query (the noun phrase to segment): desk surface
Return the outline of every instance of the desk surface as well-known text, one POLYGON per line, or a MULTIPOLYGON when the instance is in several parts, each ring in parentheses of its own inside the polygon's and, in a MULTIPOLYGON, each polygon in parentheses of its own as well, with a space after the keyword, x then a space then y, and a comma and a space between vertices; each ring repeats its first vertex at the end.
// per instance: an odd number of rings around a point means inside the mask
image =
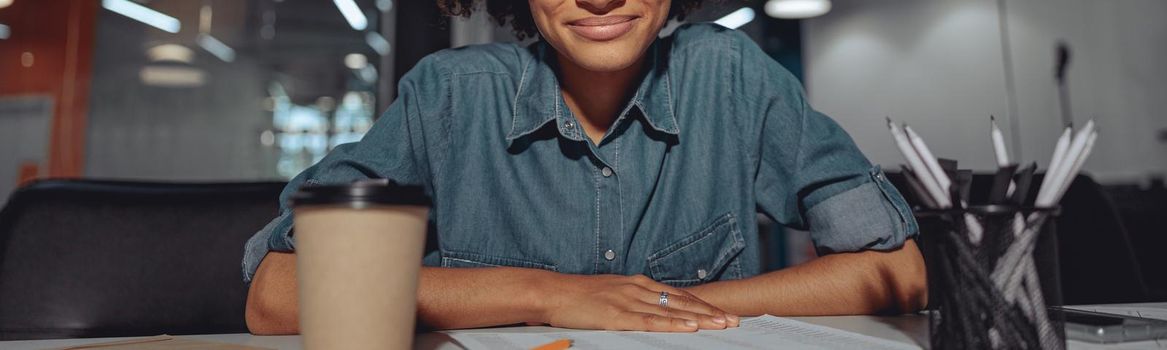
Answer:
MULTIPOLYGON (((840 316, 818 317, 792 317, 798 320, 819 325, 845 330, 885 339, 923 346, 927 346, 928 318, 921 315, 905 315, 903 316, 840 316)), ((245 345, 277 349, 302 349, 298 336, 257 336, 243 333, 233 334, 184 335, 178 337, 197 340, 245 345)), ((56 348, 136 338, 108 338, 62 339, 23 341, 0 341, 0 349, 12 350, 56 348)), ((1069 342, 1069 349, 1167 349, 1167 340, 1110 345, 1104 346, 1073 341, 1069 342)), ((415 345, 415 349, 462 349, 458 345, 454 344, 449 336, 441 332, 419 334, 415 345)), ((528 333, 549 332, 562 332, 566 330, 547 327, 508 327, 500 328, 450 331, 448 333, 505 332, 524 332, 528 333)), ((1146 303, 1144 304, 1115 304, 1110 306, 1167 308, 1167 303, 1146 303)))

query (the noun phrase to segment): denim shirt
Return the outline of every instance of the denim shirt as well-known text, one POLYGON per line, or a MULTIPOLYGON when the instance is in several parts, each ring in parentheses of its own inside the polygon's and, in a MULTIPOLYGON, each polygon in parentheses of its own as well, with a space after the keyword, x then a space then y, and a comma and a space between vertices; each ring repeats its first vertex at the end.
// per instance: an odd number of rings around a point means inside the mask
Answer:
POLYGON ((293 251, 295 243, 288 197, 303 184, 339 184, 365 178, 387 178, 424 187, 434 200, 429 229, 437 231, 437 249, 426 254, 424 266, 459 267, 504 266, 541 269, 574 274, 642 274, 677 287, 747 277, 761 273, 757 212, 790 227, 808 229, 819 253, 896 249, 918 231, 908 205, 877 167, 873 167, 838 124, 809 107, 799 82, 742 33, 711 24, 685 25, 669 37, 656 40, 645 53, 647 71, 636 92, 598 144, 591 141, 564 102, 557 79, 554 49, 542 41, 523 47, 512 44, 491 44, 446 50, 427 56, 399 82, 399 96, 360 142, 338 146, 321 161, 294 178, 280 196, 282 213, 247 242, 243 264, 245 280, 250 281, 266 251, 293 251))

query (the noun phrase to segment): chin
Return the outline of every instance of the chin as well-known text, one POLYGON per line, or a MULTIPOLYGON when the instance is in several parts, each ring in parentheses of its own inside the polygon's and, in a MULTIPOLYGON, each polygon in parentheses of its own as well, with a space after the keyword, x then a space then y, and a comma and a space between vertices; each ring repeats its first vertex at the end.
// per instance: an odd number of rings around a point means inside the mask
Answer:
POLYGON ((556 47, 559 53, 576 65, 586 70, 599 73, 614 72, 620 71, 631 67, 641 59, 652 42, 655 36, 640 30, 625 34, 623 37, 607 41, 594 41, 575 36, 570 33, 564 33, 560 37, 566 39, 561 41, 562 47, 556 47))
POLYGON ((569 50, 566 54, 567 58, 580 67, 586 70, 599 73, 616 72, 626 69, 634 65, 641 57, 643 53, 641 48, 595 48, 597 49, 569 50))

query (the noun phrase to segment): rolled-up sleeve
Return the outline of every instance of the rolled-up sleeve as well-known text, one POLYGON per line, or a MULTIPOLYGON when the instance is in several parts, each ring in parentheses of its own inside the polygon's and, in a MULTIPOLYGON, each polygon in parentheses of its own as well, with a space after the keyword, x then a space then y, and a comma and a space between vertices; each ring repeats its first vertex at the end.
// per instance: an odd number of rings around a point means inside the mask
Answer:
POLYGON ((857 186, 832 195, 823 199, 807 210, 805 216, 816 247, 820 254, 868 249, 883 250, 895 249, 901 246, 905 240, 916 235, 918 229, 909 208, 894 186, 889 183, 879 167, 872 167, 869 173, 870 181, 863 181, 857 186))
POLYGON ((399 96, 380 117, 361 141, 337 146, 320 161, 292 179, 279 195, 280 214, 247 241, 242 263, 244 282, 250 282, 264 256, 270 251, 294 251, 293 216, 289 201, 292 195, 304 184, 342 184, 369 178, 386 178, 405 185, 423 186, 429 194, 433 193, 431 164, 436 163, 441 147, 427 147, 428 144, 444 145, 442 138, 446 133, 440 129, 443 124, 439 122, 427 122, 423 120, 441 117, 442 101, 426 101, 425 96, 444 96, 440 91, 440 73, 433 62, 436 58, 430 56, 418 63, 416 67, 404 76, 398 88, 399 96))
MULTIPOLYGON (((886 250, 896 249, 917 233, 918 227, 906 202, 877 166, 872 166, 845 131, 830 118, 812 109, 807 103, 803 89, 797 79, 755 45, 742 43, 741 48, 742 69, 739 88, 746 104, 752 106, 748 113, 752 117, 744 125, 757 132, 756 147, 748 150, 756 163, 755 192, 759 209, 776 221, 795 228, 808 229, 819 253, 849 252, 867 249, 886 250)), ((739 40, 749 40, 742 35, 739 40)))

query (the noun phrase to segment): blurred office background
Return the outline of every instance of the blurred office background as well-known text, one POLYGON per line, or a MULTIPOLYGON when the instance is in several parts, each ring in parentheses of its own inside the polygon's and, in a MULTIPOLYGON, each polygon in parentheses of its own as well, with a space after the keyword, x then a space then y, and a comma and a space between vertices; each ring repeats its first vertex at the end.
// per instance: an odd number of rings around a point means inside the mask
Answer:
MULTIPOLYGON (((484 16, 443 20, 432 1, 356 0, 0 0, 0 199, 19 185, 39 178, 80 178, 196 182, 286 180, 316 161, 337 144, 358 140, 395 96, 395 82, 422 57, 439 49, 495 41, 515 41, 508 28, 499 28, 484 16)), ((778 0, 712 2, 685 20, 689 22, 715 21, 742 30, 804 82, 813 106, 835 118, 873 161, 895 170, 902 161, 884 126, 885 115, 912 124, 940 156, 961 160, 963 166, 985 171, 995 168, 988 133, 989 115, 998 117, 1016 159, 1039 162, 1044 169, 1067 114, 1079 125, 1094 117, 1103 133, 1084 170, 1116 194, 1162 191, 1162 178, 1167 172, 1167 66, 1167 0, 778 0), (1055 82, 1059 44, 1067 49, 1064 92, 1055 82)), ((812 257, 804 236, 793 235, 786 252, 779 265, 812 257)))

